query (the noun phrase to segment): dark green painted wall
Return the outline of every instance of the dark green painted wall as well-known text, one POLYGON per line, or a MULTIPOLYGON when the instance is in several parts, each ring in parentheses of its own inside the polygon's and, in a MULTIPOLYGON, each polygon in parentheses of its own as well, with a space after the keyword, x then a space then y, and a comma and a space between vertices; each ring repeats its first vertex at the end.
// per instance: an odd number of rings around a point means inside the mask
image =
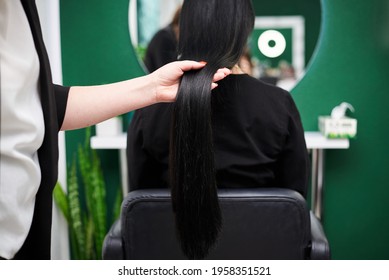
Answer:
POLYGON ((389 259, 389 190, 388 175, 389 163, 388 126, 389 114, 386 107, 389 103, 388 91, 389 65, 389 2, 385 0, 366 1, 362 0, 323 0, 322 30, 317 51, 305 77, 293 91, 293 95, 301 112, 305 130, 317 130, 317 116, 321 114, 329 114, 333 107, 343 101, 351 102, 356 111, 352 116, 358 119, 358 132, 357 139, 351 141, 350 150, 327 151, 326 166, 324 209, 324 226, 330 242, 334 259, 389 259))
MULTIPOLYGON (((132 49, 128 28, 128 0, 117 0, 113 1, 101 0, 64 0, 60 2, 61 16, 61 33, 63 76, 63 85, 93 85, 114 82, 138 76, 143 74, 132 49)), ((121 184, 119 169, 119 157, 117 151, 99 150, 98 153, 101 159, 105 178, 109 187, 107 194, 108 205, 112 205, 117 191, 121 184)), ((77 146, 84 141, 85 130, 82 129, 66 132, 66 147, 67 163, 69 166, 76 155, 77 146)))
MULTIPOLYGON (((385 144, 389 133, 385 121, 389 119, 386 108, 388 104, 389 50, 389 5, 387 0, 322 0, 322 31, 314 57, 306 76, 292 92, 301 113, 305 130, 317 130, 317 117, 321 114, 328 114, 333 107, 343 101, 349 101, 357 111, 351 115, 358 119, 358 138, 351 141, 351 148, 347 150, 329 151, 326 158, 326 182, 323 223, 331 244, 334 259, 389 259, 389 184, 385 177, 389 164, 389 146, 385 144)), ((61 30, 64 85, 86 85, 107 83, 137 76, 143 73, 132 50, 128 30, 128 0, 109 1, 105 0, 62 0, 61 5, 61 30)), ((257 13, 266 13, 268 5, 278 4, 280 14, 294 14, 294 9, 307 11, 302 0, 290 1, 254 1, 257 13)), ((119 186, 118 165, 106 164, 118 162, 117 153, 110 151, 103 151, 99 154, 104 159, 103 168, 110 184, 119 186)), ((83 141, 83 130, 67 132, 67 157, 71 160, 78 142, 83 141)), ((318 29, 318 25, 310 24, 306 28, 318 29)), ((308 5, 317 5, 317 1, 309 1, 308 5)), ((306 47, 313 52, 314 46, 306 47)), ((313 22, 316 17, 313 11, 313 22)))

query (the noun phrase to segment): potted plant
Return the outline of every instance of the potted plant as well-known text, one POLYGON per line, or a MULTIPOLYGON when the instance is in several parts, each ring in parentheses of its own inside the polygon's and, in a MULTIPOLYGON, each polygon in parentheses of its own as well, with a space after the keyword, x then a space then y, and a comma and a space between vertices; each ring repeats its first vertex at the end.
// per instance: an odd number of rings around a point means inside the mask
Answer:
MULTIPOLYGON (((63 214, 69 226, 69 235, 71 247, 71 254, 73 259, 101 259, 103 242, 108 230, 107 217, 106 190, 106 185, 104 180, 99 158, 97 152, 91 149, 89 144, 90 134, 90 127, 86 131, 86 140, 84 145, 79 144, 77 155, 73 160, 68 172, 68 189, 66 194, 58 183, 54 190, 54 199, 60 210, 63 214)), ((114 214, 115 218, 119 215, 122 196, 119 189, 116 198, 114 214)))

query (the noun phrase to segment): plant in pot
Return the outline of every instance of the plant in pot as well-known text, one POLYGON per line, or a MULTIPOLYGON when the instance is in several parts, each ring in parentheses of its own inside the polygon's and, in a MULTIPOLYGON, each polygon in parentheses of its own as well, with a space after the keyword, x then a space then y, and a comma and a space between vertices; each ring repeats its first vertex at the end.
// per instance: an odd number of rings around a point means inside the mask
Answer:
MULTIPOLYGON (((66 194, 58 182, 54 190, 54 199, 60 210, 63 214, 69 226, 69 234, 72 259, 101 259, 103 242, 108 230, 107 216, 106 187, 98 155, 96 151, 91 149, 89 143, 91 129, 89 127, 86 131, 86 140, 84 145, 79 144, 77 155, 73 160, 68 172, 68 179, 67 177, 68 188, 66 194)), ((119 189, 116 196, 113 214, 115 219, 119 215, 122 196, 119 189)))

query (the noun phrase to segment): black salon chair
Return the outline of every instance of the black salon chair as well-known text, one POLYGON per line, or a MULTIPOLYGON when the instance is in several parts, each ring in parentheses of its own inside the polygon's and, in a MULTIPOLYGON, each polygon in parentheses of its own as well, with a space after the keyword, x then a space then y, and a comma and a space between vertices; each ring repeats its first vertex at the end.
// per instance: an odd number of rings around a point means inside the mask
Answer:
MULTIPOLYGON (((207 259, 234 259, 238 260, 259 259, 283 259, 287 260, 296 259, 330 259, 329 245, 320 222, 309 210, 303 197, 298 193, 288 189, 274 188, 268 189, 256 188, 254 189, 222 189, 218 190, 223 219, 223 226, 218 243, 211 251, 207 259)), ((115 222, 105 238, 103 248, 103 259, 148 259, 159 260, 186 259, 177 241, 169 189, 146 189, 130 192, 123 201, 120 219, 115 222)))

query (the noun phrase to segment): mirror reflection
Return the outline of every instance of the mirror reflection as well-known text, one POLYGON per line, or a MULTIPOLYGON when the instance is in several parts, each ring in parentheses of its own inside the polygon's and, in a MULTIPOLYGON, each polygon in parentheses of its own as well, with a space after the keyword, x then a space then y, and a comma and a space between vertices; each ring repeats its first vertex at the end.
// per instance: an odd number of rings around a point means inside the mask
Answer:
MULTIPOLYGON (((240 68, 247 73, 257 78, 290 91, 303 76, 307 65, 314 51, 320 32, 321 13, 320 0, 274 0, 270 1, 252 0, 256 15, 255 26, 247 45, 247 49, 239 64, 240 68)), ((129 26, 132 43, 137 53, 140 62, 146 72, 151 72, 163 65, 176 59, 176 49, 178 37, 178 29, 179 11, 183 0, 130 0, 129 11, 129 26)))

